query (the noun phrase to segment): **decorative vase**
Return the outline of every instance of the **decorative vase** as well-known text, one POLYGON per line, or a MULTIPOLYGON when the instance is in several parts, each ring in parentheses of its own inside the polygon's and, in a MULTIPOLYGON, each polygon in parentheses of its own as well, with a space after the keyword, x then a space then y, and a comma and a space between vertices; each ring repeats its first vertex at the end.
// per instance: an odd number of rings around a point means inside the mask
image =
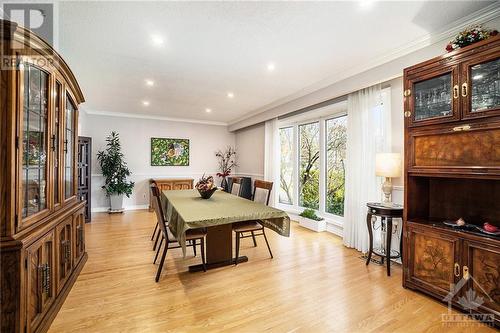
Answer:
POLYGON ((111 205, 110 211, 122 211, 123 209, 123 194, 113 194, 115 195, 110 195, 110 207, 111 205))
POLYGON ((222 177, 221 186, 225 192, 228 192, 228 183, 226 177, 222 177))
POLYGON ((201 191, 203 190, 198 189, 198 191, 200 195, 203 199, 209 199, 217 189, 216 187, 215 187, 210 190, 206 191, 201 191))

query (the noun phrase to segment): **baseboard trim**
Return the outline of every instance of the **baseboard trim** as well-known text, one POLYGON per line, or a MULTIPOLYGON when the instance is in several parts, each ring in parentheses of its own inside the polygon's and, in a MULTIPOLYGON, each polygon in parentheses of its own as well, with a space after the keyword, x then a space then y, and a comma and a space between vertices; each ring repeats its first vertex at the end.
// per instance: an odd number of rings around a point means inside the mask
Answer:
MULTIPOLYGON (((145 204, 141 205, 135 205, 125 206, 124 209, 125 211, 138 210, 149 209, 149 204, 145 204)), ((108 212, 110 208, 109 206, 107 207, 95 207, 91 209, 92 214, 93 213, 104 212, 108 212)))

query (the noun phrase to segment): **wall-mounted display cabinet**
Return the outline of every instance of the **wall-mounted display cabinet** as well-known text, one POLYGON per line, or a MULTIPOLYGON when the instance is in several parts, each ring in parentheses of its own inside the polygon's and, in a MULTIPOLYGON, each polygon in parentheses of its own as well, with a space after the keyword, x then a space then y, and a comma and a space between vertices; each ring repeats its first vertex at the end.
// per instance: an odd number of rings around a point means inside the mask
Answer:
POLYGON ((73 74, 62 58, 44 41, 30 31, 8 21, 0 20, 0 34, 2 65, 0 72, 1 77, 0 154, 0 207, 1 291, 1 332, 41 332, 47 330, 86 260, 83 215, 84 203, 76 197, 76 163, 78 116, 78 105, 85 100, 73 74))
POLYGON ((483 227, 485 222, 500 228, 500 37, 493 37, 486 40, 408 68, 404 70, 405 162, 405 197, 403 257, 403 283, 405 287, 421 291, 442 300, 449 296, 453 306, 465 312, 486 315, 492 320, 488 324, 500 325, 500 235, 489 233, 483 227), (479 306, 472 308, 460 301, 460 297, 466 297, 471 290, 484 300, 479 306), (449 225, 461 218, 466 222, 466 226, 449 225), (460 286, 451 293, 450 285, 460 286))

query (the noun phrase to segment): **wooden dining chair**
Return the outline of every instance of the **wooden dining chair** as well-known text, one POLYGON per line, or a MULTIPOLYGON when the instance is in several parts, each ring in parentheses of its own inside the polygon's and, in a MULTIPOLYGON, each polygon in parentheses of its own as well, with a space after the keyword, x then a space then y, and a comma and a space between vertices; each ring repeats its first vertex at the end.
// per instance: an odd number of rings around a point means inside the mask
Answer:
MULTIPOLYGON (((256 241, 256 236, 264 236, 265 241, 271 257, 273 259, 273 255, 265 233, 265 228, 259 221, 255 220, 256 221, 248 221, 236 223, 233 224, 233 230, 236 234, 236 253, 235 266, 238 262, 240 243, 241 239, 244 238, 252 237, 254 246, 257 246, 256 241), (250 233, 250 235, 245 235, 245 233, 250 233), (258 231, 262 232, 257 234, 258 231)), ((255 180, 254 184, 254 188, 252 197, 253 201, 261 203, 267 205, 269 204, 270 196, 272 190, 273 184, 272 182, 263 181, 259 180, 255 180)))
MULTIPOLYGON (((159 228, 159 224, 157 220, 153 233, 151 237, 151 241, 153 241, 154 239, 153 251, 156 250, 159 238, 160 238, 161 232, 159 228)), ((156 181, 152 179, 151 178, 149 182, 150 188, 150 198, 153 198, 152 185, 153 185, 156 187, 158 187, 156 181)), ((153 204, 154 206, 154 200, 150 200, 153 204)))
POLYGON ((241 185, 242 181, 242 178, 240 177, 232 177, 231 194, 238 196, 241 196, 242 189, 241 185))
MULTIPOLYGON (((158 269, 156 274, 155 281, 158 282, 160 277, 163 266, 168 249, 180 248, 181 247, 174 235, 170 231, 167 225, 161 201, 159 188, 153 184, 150 186, 154 197, 154 205, 155 211, 158 221, 159 228, 162 235, 162 241, 159 246, 157 256, 163 242, 164 246, 158 269)), ((196 229, 190 229, 186 231, 186 242, 191 242, 194 249, 198 245, 200 246, 203 270, 206 271, 205 250, 205 239, 207 232, 205 228, 200 228, 196 229)), ((156 256, 154 261, 156 263, 156 256)))

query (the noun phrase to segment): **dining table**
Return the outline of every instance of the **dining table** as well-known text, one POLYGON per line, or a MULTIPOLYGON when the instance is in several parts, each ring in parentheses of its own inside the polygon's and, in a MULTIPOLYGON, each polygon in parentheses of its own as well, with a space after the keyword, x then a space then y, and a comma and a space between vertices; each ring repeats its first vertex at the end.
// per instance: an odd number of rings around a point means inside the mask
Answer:
MULTIPOLYGON (((238 263, 249 261, 245 255, 233 259, 232 228, 233 223, 256 220, 266 228, 274 231, 282 236, 289 237, 290 233, 290 219, 286 212, 266 205, 218 190, 208 199, 203 199, 195 188, 194 190, 162 190, 161 200, 167 223, 170 230, 181 246, 184 256, 186 255, 186 244, 185 239, 186 231, 190 229, 203 228, 207 229, 206 244, 206 269, 211 269, 234 264, 236 259, 238 263)), ((189 266, 189 272, 199 271, 204 268, 201 264, 189 266)))

